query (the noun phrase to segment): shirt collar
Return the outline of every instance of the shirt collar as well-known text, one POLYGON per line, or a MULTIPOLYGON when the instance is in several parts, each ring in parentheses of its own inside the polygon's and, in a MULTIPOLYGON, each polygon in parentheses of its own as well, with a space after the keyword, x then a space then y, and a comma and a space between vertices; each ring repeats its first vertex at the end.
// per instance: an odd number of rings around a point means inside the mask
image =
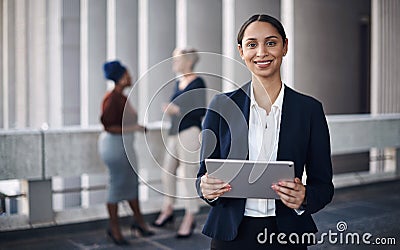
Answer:
MULTIPOLYGON (((282 83, 282 86, 279 93, 277 98, 273 104, 272 103, 272 107, 275 107, 279 109, 280 110, 282 110, 284 96, 284 92, 285 84, 282 83)), ((251 107, 255 106, 255 105, 259 106, 258 105, 255 99, 254 95, 253 82, 251 82, 251 87, 250 98, 251 104, 250 102, 251 107)))

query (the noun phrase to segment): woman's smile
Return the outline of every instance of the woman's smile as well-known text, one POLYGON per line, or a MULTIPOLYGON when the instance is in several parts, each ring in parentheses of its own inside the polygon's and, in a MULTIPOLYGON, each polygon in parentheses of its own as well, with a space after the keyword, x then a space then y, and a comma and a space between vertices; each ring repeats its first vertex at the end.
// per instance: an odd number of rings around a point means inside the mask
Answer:
POLYGON ((254 61, 254 65, 255 64, 260 68, 267 68, 271 65, 272 61, 273 60, 257 60, 259 61, 254 61))

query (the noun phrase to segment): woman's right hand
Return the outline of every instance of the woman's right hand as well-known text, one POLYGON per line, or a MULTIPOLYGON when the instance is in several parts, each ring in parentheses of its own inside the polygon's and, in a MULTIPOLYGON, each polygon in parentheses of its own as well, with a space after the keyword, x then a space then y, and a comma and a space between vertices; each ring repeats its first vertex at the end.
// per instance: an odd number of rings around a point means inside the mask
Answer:
POLYGON ((138 132, 147 132, 147 131, 146 127, 145 127, 141 125, 138 125, 138 124, 134 126, 134 130, 138 132))
POLYGON ((225 182, 219 179, 209 176, 206 172, 201 178, 200 187, 204 198, 211 200, 215 199, 219 197, 223 194, 230 191, 232 189, 229 183, 225 183, 225 182))

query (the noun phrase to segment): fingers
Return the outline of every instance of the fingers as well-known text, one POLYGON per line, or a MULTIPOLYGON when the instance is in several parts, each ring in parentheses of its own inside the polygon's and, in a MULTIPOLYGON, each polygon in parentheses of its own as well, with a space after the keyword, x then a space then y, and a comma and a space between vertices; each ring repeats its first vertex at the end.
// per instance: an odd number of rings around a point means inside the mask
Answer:
POLYGON ((162 106, 162 111, 165 112, 166 112, 167 108, 168 108, 168 104, 167 103, 163 103, 162 106))
POLYGON ((279 196, 281 200, 284 204, 290 208, 295 209, 299 208, 302 202, 302 199, 298 197, 292 196, 289 195, 285 193, 278 190, 276 190, 276 192, 279 196))
POLYGON ((294 209, 298 209, 302 203, 305 197, 305 188, 303 184, 301 182, 299 178, 294 178, 294 182, 286 181, 281 181, 277 184, 272 185, 271 188, 278 194, 281 199, 282 202, 287 206, 294 209))
POLYGON ((283 187, 289 190, 300 191, 305 190, 305 188, 300 179, 296 177, 293 182, 291 181, 279 181, 277 185, 281 187, 283 187))
POLYGON ((176 105, 173 106, 173 112, 172 110, 173 114, 180 114, 180 107, 176 105))
POLYGON ((296 177, 294 180, 294 182, 299 184, 303 185, 301 180, 300 179, 296 177))
POLYGON ((231 190, 231 186, 223 181, 222 180, 211 177, 206 173, 206 174, 201 177, 201 180, 200 185, 203 196, 207 199, 214 199, 231 190))

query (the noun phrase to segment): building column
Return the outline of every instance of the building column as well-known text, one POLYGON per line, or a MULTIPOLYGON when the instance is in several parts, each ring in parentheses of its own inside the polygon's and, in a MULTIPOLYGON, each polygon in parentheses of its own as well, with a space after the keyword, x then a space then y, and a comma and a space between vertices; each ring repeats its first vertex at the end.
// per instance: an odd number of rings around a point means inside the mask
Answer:
POLYGON ((14 118, 15 110, 14 102, 13 102, 15 93, 14 89, 15 75, 15 21, 14 17, 15 9, 15 2, 11 0, 3 0, 3 10, 2 14, 3 32, 3 51, 2 64, 3 68, 2 70, 3 74, 2 79, 2 88, 3 96, 2 94, 3 118, 3 128, 6 129, 12 128, 15 120, 14 118))
POLYGON ((281 0, 281 21, 285 29, 286 35, 288 39, 288 52, 284 58, 282 64, 282 80, 286 85, 294 87, 294 44, 295 40, 294 31, 294 0, 281 0))
MULTIPOLYGON (((139 77, 138 84, 136 87, 139 94, 138 107, 138 115, 139 121, 142 121, 146 123, 149 121, 145 120, 145 116, 146 112, 144 111, 148 105, 149 101, 149 91, 147 86, 149 85, 148 75, 145 75, 149 68, 149 15, 149 1, 145 0, 139 0, 138 3, 138 73, 139 77)), ((130 100, 132 99, 131 95, 129 99, 130 100)))
MULTIPOLYGON (((182 19, 177 19, 177 25, 183 23, 185 29, 177 31, 177 38, 184 35, 184 39, 178 39, 186 42, 186 44, 178 44, 178 46, 191 46, 198 50, 200 59, 198 64, 194 70, 200 74, 204 79, 208 89, 213 89, 219 92, 222 90, 222 80, 224 76, 222 74, 222 67, 223 57, 221 56, 222 52, 222 0, 186 0, 186 8, 182 10, 186 12, 186 13, 182 15, 182 19)), ((214 91, 208 91, 208 100, 216 92, 214 91)), ((179 6, 177 6, 177 10, 179 10, 179 6)))
MULTIPOLYGON (((3 61, 3 77, 2 120, 4 124, 4 128, 23 128, 28 127, 39 128, 45 123, 51 122, 52 117, 50 111, 59 106, 55 100, 60 100, 60 95, 54 95, 53 88, 61 85, 61 81, 53 77, 57 63, 54 59, 57 55, 61 47, 60 43, 55 43, 54 34, 62 29, 55 22, 60 23, 59 9, 54 7, 59 5, 59 0, 51 1, 41 0, 34 4, 27 0, 22 0, 10 1, 3 1, 3 5, 7 7, 7 12, 3 11, 3 33, 4 37, 2 47, 4 52, 3 61), (49 103, 52 103, 51 108, 49 103)), ((61 107, 55 113, 61 121, 61 107)), ((61 125, 60 121, 57 125, 61 125)))
MULTIPOLYGON (((138 11, 139 5, 146 6, 148 1, 140 2, 141 1, 119 0, 107 0, 107 52, 106 56, 107 60, 120 60, 122 64, 126 66, 128 69, 132 78, 132 82, 135 83, 139 77, 141 71, 139 67, 143 68, 147 68, 147 63, 140 64, 138 63, 140 55, 139 56, 138 48, 140 43, 139 39, 146 39, 146 32, 142 31, 143 37, 138 38, 139 29, 139 25, 138 23, 141 17, 146 17, 146 11, 142 13, 138 11)), ((138 106, 138 102, 139 92, 134 92, 129 100, 136 109, 138 106)), ((113 88, 113 82, 108 80, 108 89, 113 88)))
POLYGON ((80 125, 80 105, 81 107, 80 98, 80 0, 62 0, 62 45, 61 49, 62 57, 62 92, 63 96, 62 100, 63 126, 76 125, 80 125))
POLYGON ((138 78, 137 74, 138 60, 138 14, 138 2, 129 0, 118 0, 115 7, 116 15, 115 26, 116 24, 115 35, 116 39, 115 44, 115 52, 116 58, 120 59, 124 65, 126 65, 130 71, 133 80, 138 78))
MULTIPOLYGON (((400 74, 398 68, 400 61, 400 45, 398 42, 400 39, 400 33, 399 29, 400 25, 400 2, 396 0, 371 0, 371 80, 371 114, 392 113, 400 113, 400 74)), ((372 162, 370 166, 370 172, 393 171, 391 166, 390 159, 398 160, 395 164, 397 167, 395 171, 398 173, 399 164, 398 149, 372 149, 369 157, 374 158, 382 159, 383 162, 372 162)))
POLYGON ((371 114, 386 113, 400 113, 400 101, 398 97, 400 96, 400 74, 398 68, 400 61, 400 43, 398 42, 400 38, 400 33, 399 29, 400 25, 400 2, 396 0, 372 0, 371 5, 372 9, 371 40, 371 114))
POLYGON ((29 40, 28 47, 29 55, 28 62, 29 66, 28 81, 29 94, 28 96, 29 118, 29 126, 35 128, 39 128, 46 122, 48 117, 47 114, 49 103, 47 97, 48 97, 47 88, 47 62, 46 58, 47 50, 46 46, 47 42, 46 31, 46 24, 47 20, 46 13, 46 0, 39 0, 34 3, 30 2, 28 9, 28 32, 29 40))
POLYGON ((107 12, 106 10, 107 4, 106 0, 81 0, 80 10, 81 16, 80 43, 81 47, 80 60, 81 66, 80 70, 81 76, 80 81, 81 79, 81 107, 80 112, 81 122, 80 120, 81 126, 86 127, 90 125, 99 124, 100 109, 102 98, 106 89, 105 81, 103 76, 102 67, 103 64, 106 59, 106 19, 105 17, 107 12))
POLYGON ((161 110, 162 103, 169 101, 169 98, 172 93, 172 84, 169 82, 174 79, 171 61, 163 61, 171 57, 176 44, 176 9, 175 0, 139 0, 139 32, 138 37, 139 55, 139 80, 138 85, 133 89, 139 93, 139 101, 138 105, 139 117, 139 122, 152 122, 161 120, 163 114, 161 110))
MULTIPOLYGON (((117 0, 115 8, 115 54, 115 59, 119 59, 128 69, 132 78, 132 85, 136 82, 139 76, 138 61, 138 1, 124 0, 117 0)), ((128 99, 137 110, 138 104, 139 93, 135 91, 136 87, 134 87, 134 91, 132 91, 132 97, 128 99)))
POLYGON ((25 0, 16 0, 15 3, 15 68, 17 71, 15 75, 15 99, 14 97, 15 105, 15 126, 12 127, 23 128, 28 126, 28 80, 28 57, 28 40, 29 34, 28 29, 28 13, 29 3, 25 0))
POLYGON ((237 51, 235 44, 236 44, 235 40, 235 34, 236 32, 234 22, 235 24, 235 0, 223 0, 222 3, 222 53, 224 57, 227 57, 223 60, 222 69, 222 75, 228 78, 224 79, 222 83, 222 91, 229 91, 235 89, 235 85, 231 83, 234 79, 235 71, 235 67, 236 61, 234 60, 236 51, 237 51))
POLYGON ((3 10, 4 0, 0 0, 0 14, 1 12, 0 19, 0 78, 3 83, 3 84, 0 84, 0 98, 1 96, 0 103, 0 128, 3 128, 4 126, 4 120, 3 99, 4 101, 3 88, 4 80, 3 77, 3 64, 4 66, 3 58, 4 52, 3 54, 4 49, 3 44, 4 44, 3 37, 4 37, 3 32, 4 32, 3 21, 5 14, 3 10))
POLYGON ((63 124, 63 112, 62 108, 63 98, 62 88, 63 84, 62 77, 63 70, 62 65, 62 41, 63 37, 62 32, 62 15, 63 9, 62 0, 52 0, 47 2, 48 6, 47 18, 48 16, 47 29, 48 38, 47 47, 48 51, 47 55, 48 67, 48 98, 49 102, 48 111, 48 125, 51 127, 61 127, 63 124))

